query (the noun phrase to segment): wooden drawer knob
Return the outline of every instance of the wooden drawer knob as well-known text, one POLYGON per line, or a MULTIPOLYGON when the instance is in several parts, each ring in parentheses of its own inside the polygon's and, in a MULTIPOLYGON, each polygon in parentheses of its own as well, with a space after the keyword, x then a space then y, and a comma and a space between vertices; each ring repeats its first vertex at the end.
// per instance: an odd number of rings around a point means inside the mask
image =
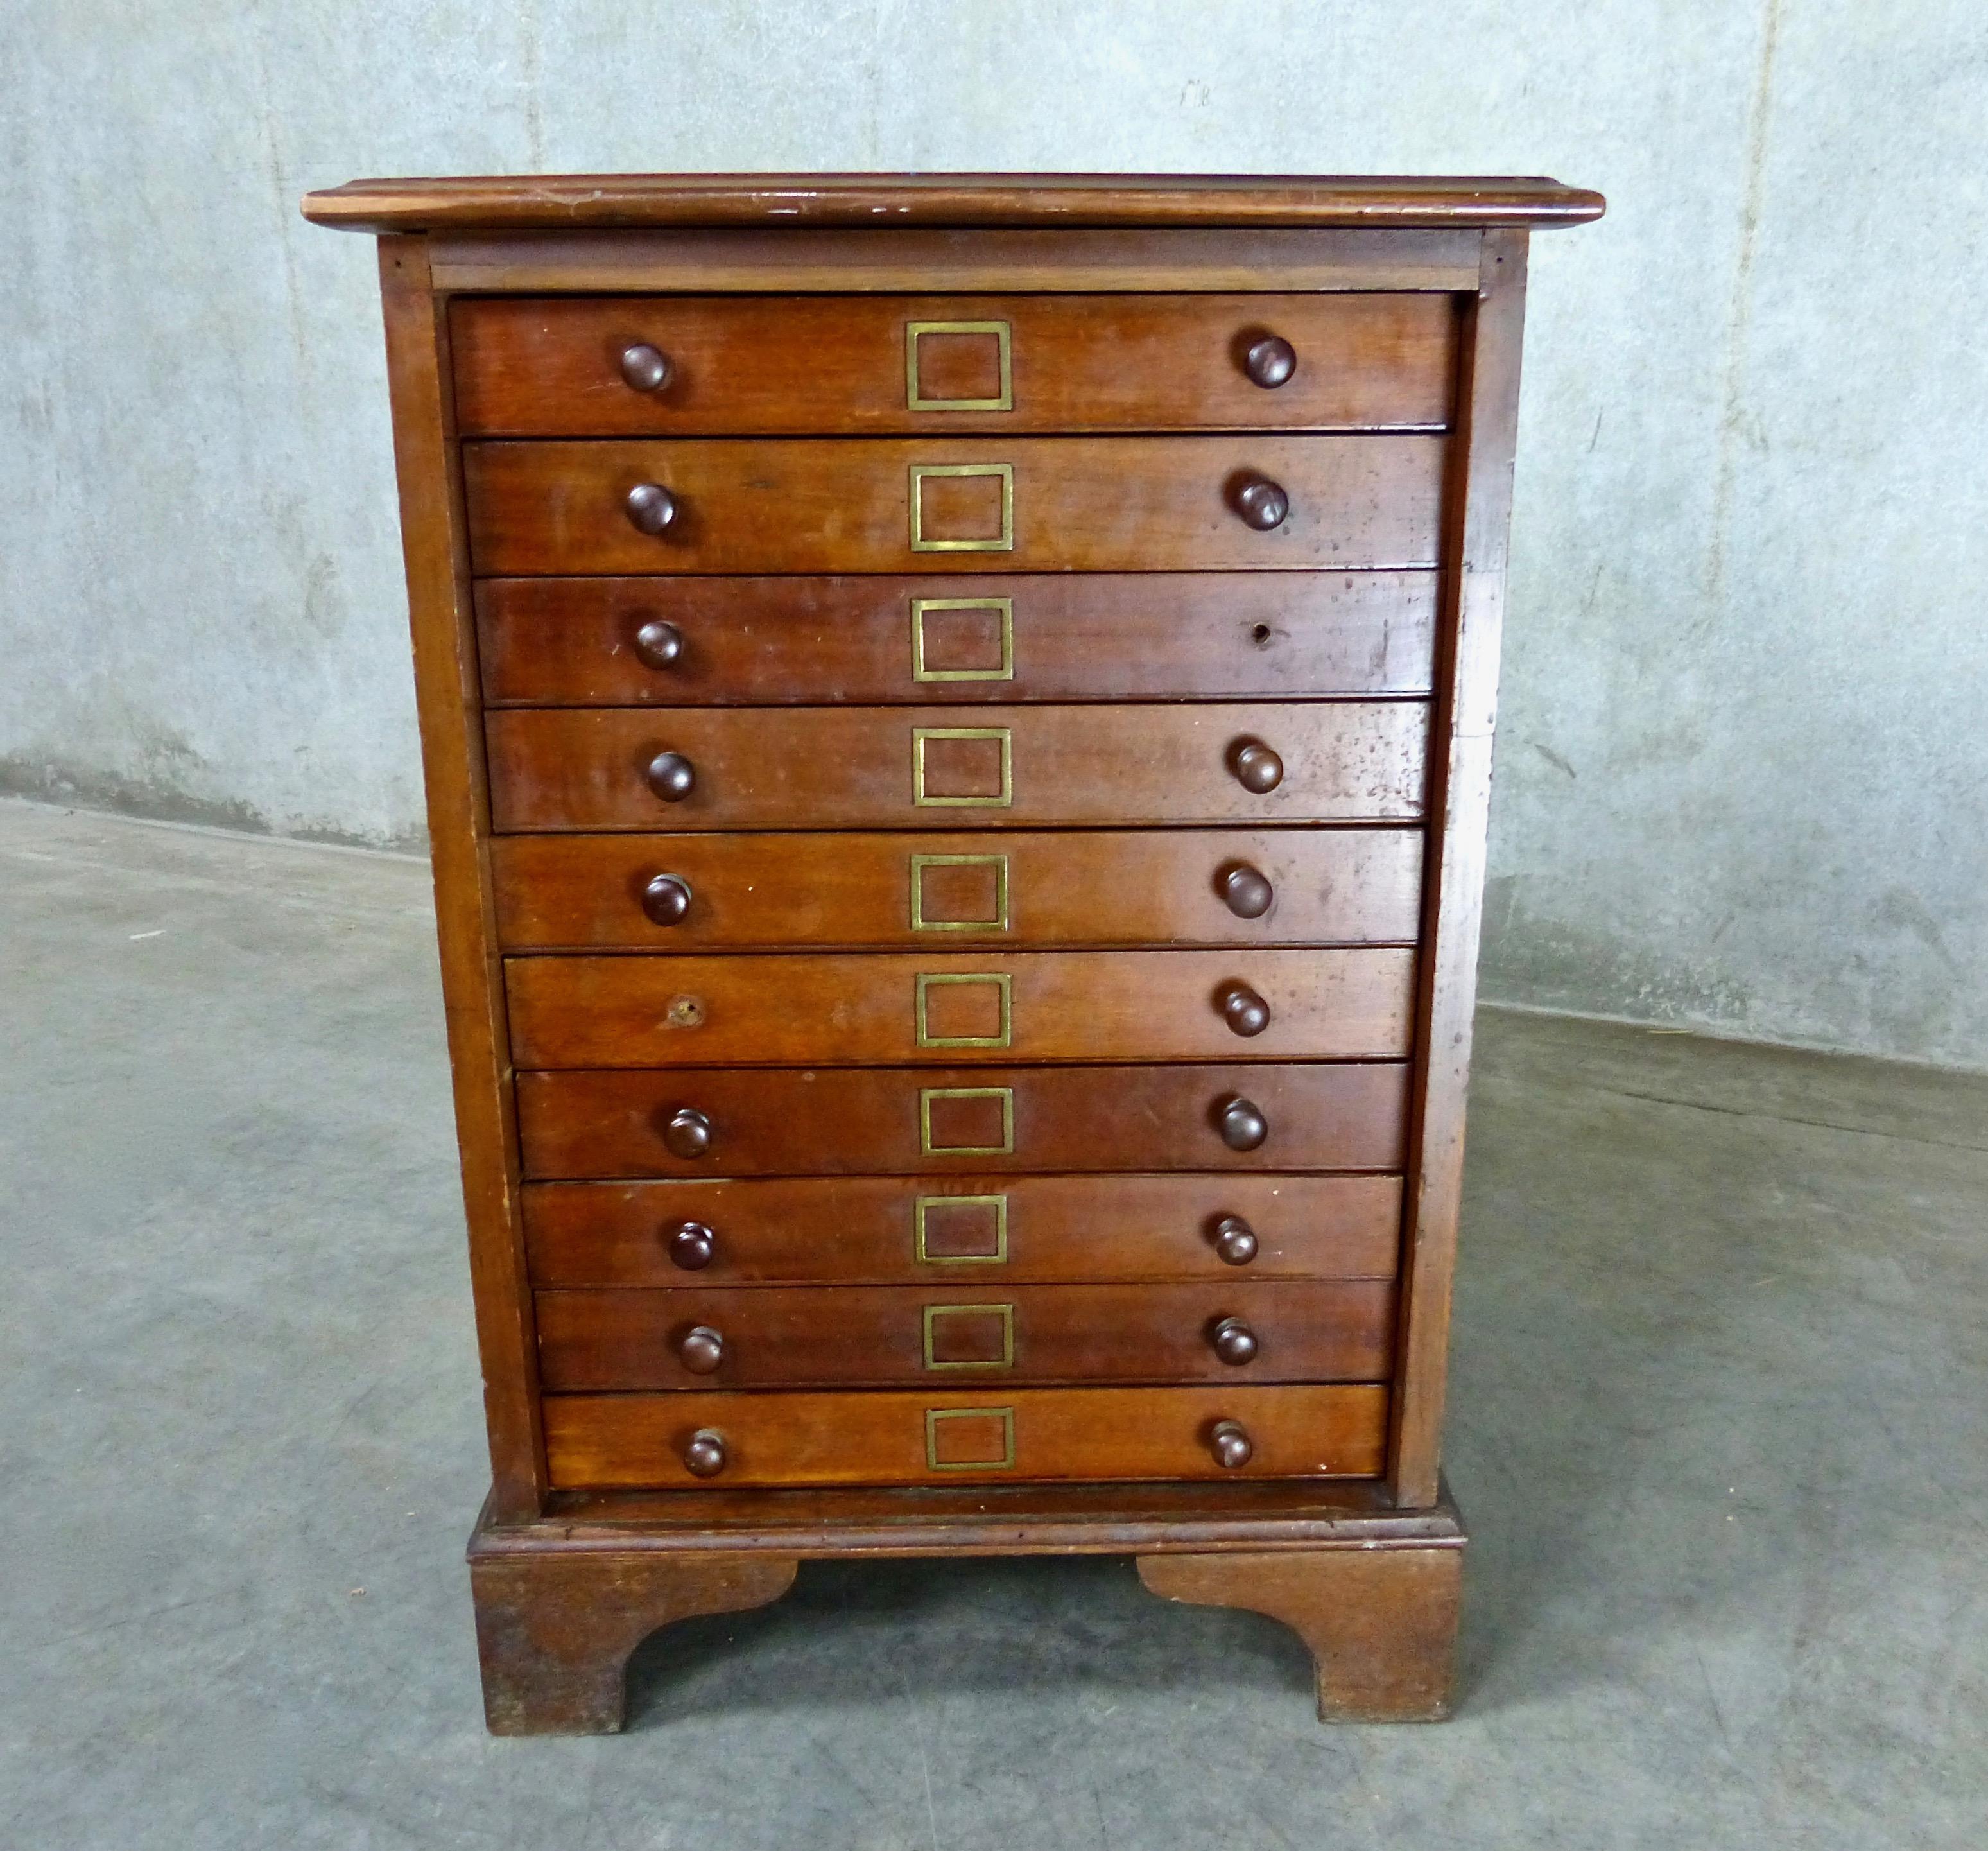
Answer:
POLYGON ((677 626, 663 619, 644 622, 636 632, 634 647, 637 658, 648 668, 660 671, 671 668, 679 661, 683 648, 683 637, 677 626))
POLYGON ((1240 1096, 1232 1096, 1222 1105, 1218 1115, 1218 1125, 1222 1141, 1230 1149, 1240 1152, 1255 1150, 1266 1141, 1269 1127, 1263 1114, 1253 1102, 1240 1096))
POLYGON ((1217 1462, 1223 1469, 1235 1470, 1248 1463, 1254 1451, 1247 1433, 1239 1423, 1226 1420, 1216 1423, 1209 1436, 1209 1445, 1217 1462))
POLYGON ((715 1252, 715 1234, 707 1225, 695 1221, 686 1221, 679 1225, 671 1235, 668 1250, 671 1263, 681 1270, 700 1271, 709 1265, 715 1252))
MULTIPOLYGON (((721 1333, 710 1326, 698 1325, 688 1331, 678 1346, 678 1355, 685 1368, 693 1374, 708 1375, 715 1372, 724 1359, 725 1344, 721 1333)), ((1250 1355, 1255 1353, 1253 1337, 1250 1341, 1250 1355)), ((1248 1360, 1246 1356, 1235 1360, 1248 1360)))
POLYGON ((722 1471, 727 1461, 727 1447, 723 1435, 718 1430, 708 1428, 697 1430, 685 1447, 682 1457, 687 1470, 699 1477, 711 1477, 722 1471))
POLYGON ((1280 486, 1264 478, 1247 482, 1236 492, 1236 507, 1246 526, 1264 533, 1275 529, 1284 521, 1290 510, 1288 495, 1280 486))
POLYGON ((1278 787, 1283 780, 1284 768, 1280 756, 1272 749, 1259 741, 1246 739, 1237 743, 1231 754, 1231 766, 1233 775, 1246 789, 1256 794, 1266 794, 1278 787))
POLYGON ((1222 1217, 1215 1225, 1213 1240, 1219 1257, 1227 1264, 1239 1267, 1248 1264, 1256 1255, 1259 1244, 1256 1236, 1246 1222, 1239 1217, 1229 1216, 1222 1217))
POLYGON ((1229 984, 1220 993, 1219 1000, 1221 1013, 1230 1031, 1239 1037, 1252 1037, 1262 1033, 1269 1025, 1271 1013, 1265 1000, 1247 985, 1239 982, 1229 984))
POLYGON ((627 347, 620 357, 620 371, 624 381, 631 389, 644 393, 661 390, 669 381, 672 370, 669 359, 653 345, 638 343, 627 347))
POLYGON ((1242 1318, 1232 1316, 1222 1319, 1212 1331, 1210 1340, 1217 1355, 1223 1363, 1237 1367, 1251 1362, 1257 1354, 1258 1344, 1253 1332, 1242 1318))
POLYGON ((708 1152, 713 1138, 711 1124, 706 1115, 693 1108, 680 1108, 674 1112, 664 1127, 663 1139, 667 1149, 673 1154, 684 1159, 701 1158, 708 1152))
POLYGON ((695 770, 688 758, 674 751, 664 751, 651 760, 644 776, 654 794, 665 802, 679 802, 688 797, 695 787, 695 770))
POLYGON ((1259 870, 1246 864, 1236 864, 1225 870, 1219 878, 1219 892, 1225 904, 1236 917, 1250 919, 1261 917, 1268 911, 1275 897, 1273 885, 1259 870))
POLYGON ((1245 371, 1253 382, 1261 388, 1274 389, 1286 383, 1294 374, 1297 354, 1290 343, 1280 337, 1270 334, 1251 343, 1245 356, 1245 371))
POLYGON ((647 885, 643 891, 642 905, 646 915, 657 926, 668 927, 680 923, 688 911, 692 897, 690 885, 681 876, 668 873, 655 875, 647 885))
POLYGON ((642 483, 628 491, 625 504, 628 519, 638 530, 652 536, 661 536, 675 519, 678 509, 674 499, 665 488, 654 483, 642 483))

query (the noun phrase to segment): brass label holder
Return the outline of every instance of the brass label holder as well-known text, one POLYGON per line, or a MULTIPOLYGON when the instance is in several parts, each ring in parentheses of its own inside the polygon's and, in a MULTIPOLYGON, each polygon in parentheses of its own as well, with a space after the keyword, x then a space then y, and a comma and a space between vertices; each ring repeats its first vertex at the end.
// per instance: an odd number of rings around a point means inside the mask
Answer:
POLYGON ((918 973, 916 976, 915 993, 916 1042, 920 1048, 1007 1048, 1012 1045, 1012 978, 1006 973, 987 972, 982 973, 918 973), (985 1036, 942 1036, 931 1034, 928 1027, 928 1001, 929 990, 934 987, 987 983, 996 985, 999 997, 999 1030, 995 1034, 985 1036))
POLYGON ((910 541, 911 550, 927 552, 1006 552, 1013 550, 1014 466, 1009 462, 979 464, 937 465, 909 465, 910 541), (1001 530, 998 537, 964 538, 926 538, 923 533, 922 492, 924 482, 931 479, 998 479, 1000 484, 1001 530))
POLYGON ((1013 1366, 1013 1304, 1010 1303, 929 1304, 923 1308, 922 1321, 923 1365, 928 1371, 1009 1369, 1013 1366), (998 1317, 1002 1328, 1002 1354, 999 1359, 981 1361, 937 1361, 934 1355, 936 1319, 948 1314, 968 1313, 998 1317))
POLYGON ((1013 800, 1013 751, 1011 729, 1008 728, 959 728, 913 727, 914 804, 918 807, 1012 807, 1013 800), (928 740, 986 739, 999 742, 1000 760, 1000 790, 998 795, 943 796, 926 794, 926 746, 928 740))
POLYGON ((1013 631, 1013 601, 1011 597, 915 597, 911 601, 913 675, 915 681, 930 682, 982 681, 1013 681, 1014 675, 1013 631), (997 612, 999 624, 1000 662, 998 668, 945 670, 929 668, 925 662, 924 622, 927 613, 938 611, 986 609, 997 612))
POLYGON ((1009 323, 1003 320, 911 321, 906 327, 907 408, 918 411, 1009 411, 1013 409, 1012 370, 1012 332, 1009 323), (923 394, 919 374, 918 340, 927 334, 992 334, 996 338, 998 359, 998 392, 994 398, 956 399, 928 397, 923 394))
POLYGON ((1008 1231, 1007 1196, 1004 1194, 989 1195, 918 1196, 914 1203, 915 1257, 919 1264, 942 1266, 970 1265, 999 1265, 1006 1264, 1008 1231), (929 1208, 953 1206, 991 1206, 994 1212, 996 1236, 995 1252, 986 1254, 934 1255, 927 1250, 927 1216, 929 1208))
POLYGON ((1012 1155, 1014 1147, 1013 1088, 1004 1087, 921 1088, 920 1093, 921 1154, 953 1156, 1012 1155), (1001 1102, 1002 1127, 1001 1142, 991 1145, 935 1146, 931 1139, 931 1107, 935 1099, 992 1098, 1001 1102))
POLYGON ((953 1409, 927 1409, 925 1414, 926 1461, 928 1470, 937 1471, 982 1471, 1012 1469, 1015 1462, 1014 1413, 1013 1407, 979 1407, 953 1409), (941 1423, 962 1417, 983 1420, 996 1416, 1002 1421, 1004 1441, 1003 1456, 997 1460, 941 1461, 937 1456, 937 1429, 941 1423))
POLYGON ((1009 930, 1008 858, 1006 854, 947 855, 912 854, 909 858, 911 929, 920 932, 975 931, 1009 930), (994 916, 988 919, 928 920, 923 917, 922 874, 928 867, 989 866, 994 870, 996 888, 994 916))

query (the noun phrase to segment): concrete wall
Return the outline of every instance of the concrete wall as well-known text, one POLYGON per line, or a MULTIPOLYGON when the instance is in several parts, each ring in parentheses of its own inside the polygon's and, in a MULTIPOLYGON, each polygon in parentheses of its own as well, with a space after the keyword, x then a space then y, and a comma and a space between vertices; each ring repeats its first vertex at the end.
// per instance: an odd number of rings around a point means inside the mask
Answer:
POLYGON ((1988 46, 1976 0, 1595 0, 1577 9, 1484 0, 867 3, 806 0, 657 8, 615 0, 339 5, 322 0, 17 0, 0 22, 0 788, 375 844, 418 839, 419 792, 370 248, 300 222, 299 192, 358 174, 534 170, 883 168, 1549 172, 1611 195, 1604 224, 1537 242, 1486 980, 1493 997, 1977 1064, 1988 1064, 1988 474, 1980 427, 1988 356, 1980 333, 1988 46))

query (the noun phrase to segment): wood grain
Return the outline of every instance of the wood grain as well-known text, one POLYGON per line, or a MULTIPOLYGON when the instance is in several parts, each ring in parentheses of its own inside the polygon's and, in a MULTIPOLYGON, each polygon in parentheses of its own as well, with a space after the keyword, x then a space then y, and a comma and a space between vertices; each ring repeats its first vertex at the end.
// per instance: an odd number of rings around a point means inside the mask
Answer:
POLYGON ((1022 1389, 1010 1393, 884 1391, 732 1394, 566 1396, 547 1398, 545 1416, 554 1482, 563 1488, 695 1485, 681 1463, 682 1447, 700 1428, 722 1433, 729 1457, 721 1480, 729 1484, 930 1484, 939 1483, 1368 1477, 1378 1472, 1383 1460, 1388 1389, 1378 1385, 1022 1389), (931 1411, 1013 1410, 1013 1466, 932 1470, 926 1462, 926 1416, 931 1411), (1244 1423, 1256 1450, 1246 1466, 1225 1472, 1209 1451, 1208 1432, 1225 1418, 1244 1423))
POLYGON ((1451 491, 1451 557, 1445 579, 1450 609, 1439 674, 1443 689, 1432 754, 1432 808, 1439 821, 1424 900, 1426 943, 1418 1002, 1416 1127, 1411 1157, 1399 1391, 1391 1417, 1389 1481, 1403 1506, 1428 1506, 1438 1497, 1449 1320, 1461 1203, 1466 1101, 1475 1003, 1519 391, 1526 252, 1524 234, 1501 232, 1486 241, 1482 293, 1468 316, 1462 395, 1466 431, 1451 491))
POLYGON ((1412 942, 1418 937, 1422 839, 1417 829, 1004 831, 998 841, 960 832, 506 836, 491 844, 499 933, 512 950, 613 947, 661 953, 802 946, 954 950, 966 946, 1132 946, 1412 942), (1229 871, 1253 868, 1272 885, 1272 903, 1259 918, 1239 918, 1222 896, 1229 871), (641 904, 650 882, 673 874, 691 888, 688 911, 674 925, 658 924, 641 904))
MULTIPOLYGON (((517 1077, 519 1122, 527 1173, 536 1179, 695 1176, 926 1175, 1051 1171, 1398 1170, 1405 1156, 1407 1067, 1397 1062, 1283 1065, 820 1070, 790 1069, 526 1072, 517 1077), (1012 1152, 925 1151, 921 1143, 921 1095, 929 1089, 1009 1089, 1014 1132, 1012 1152), (1255 1151, 1234 1152, 1222 1142, 1215 1121, 1224 1101, 1239 1094, 1253 1101, 1270 1122, 1269 1138, 1255 1151), (662 1142, 661 1125, 685 1106, 706 1113, 714 1129, 710 1152, 702 1159, 678 1158, 662 1142)), ((999 1098, 959 1108, 954 1118, 999 1117, 999 1098)))
POLYGON ((1437 576, 1431 572, 1268 574, 651 577, 485 580, 475 587, 486 704, 494 706, 961 702, 1428 693, 1432 684, 1437 576), (664 670, 646 665, 633 647, 638 631, 657 621, 672 624, 682 639, 679 658, 664 670), (912 641, 916 623, 928 671, 976 672, 972 680, 918 679, 912 641), (985 601, 914 614, 915 599, 985 601), (1003 659, 999 600, 1008 603, 1012 645, 1003 659))
POLYGON ((1408 1052, 1415 958, 1407 949, 1354 949, 1073 953, 778 954, 707 957, 540 956, 510 959, 505 976, 515 1058, 531 1068, 943 1064, 1029 1061, 1399 1057, 1408 1052), (1269 1007, 1269 1024, 1252 1037, 1236 1034, 1222 1011, 1230 986, 1242 986, 1269 1007))
POLYGON ((1271 435, 856 438, 481 441, 462 445, 475 569, 482 575, 878 572, 1263 570, 1428 567, 1435 563, 1445 438, 1429 435, 1271 435), (941 539, 984 541, 995 550, 915 550, 911 519, 913 466, 1013 469, 1012 543, 1001 547, 999 482, 944 481, 922 490, 928 532, 941 539), (1247 526, 1232 505, 1239 484, 1261 476, 1278 482, 1290 494, 1290 514, 1270 533, 1247 526), (659 483, 676 499, 676 519, 659 536, 639 532, 625 513, 631 489, 659 483))
POLYGON ((487 856, 489 821, 474 631, 451 418, 446 330, 418 239, 383 239, 379 258, 394 435, 445 1012, 495 1511, 510 1521, 537 1514, 546 1487, 531 1302, 526 1281, 509 1054, 487 856))
POLYGON ((548 1392, 743 1389, 931 1384, 942 1389, 1020 1383, 1258 1383, 1384 1380, 1391 1362, 1395 1288, 1388 1281, 1006 1286, 678 1288, 659 1291, 542 1291, 536 1301, 542 1369, 548 1392), (1231 1365, 1215 1355, 1209 1333, 1223 1318, 1242 1318, 1259 1344, 1251 1362, 1231 1365), (698 1326, 720 1332, 724 1349, 715 1372, 694 1374, 677 1353, 685 1335, 698 1326))
POLYGON ((937 1179, 905 1177, 532 1183, 524 1192, 532 1277, 540 1288, 965 1282, 979 1290, 994 1284, 1393 1277, 1398 1267, 1401 1206, 1400 1179, 1385 1176, 1204 1175, 1011 1176, 967 1174, 937 1179), (711 1230, 714 1250, 703 1269, 687 1272, 671 1260, 670 1236, 687 1220, 711 1230), (1215 1244, 1217 1224, 1231 1216, 1244 1220, 1258 1244, 1255 1256, 1239 1267, 1223 1261, 1215 1244), (929 1237, 920 1255, 920 1203, 928 1204, 929 1237))
POLYGON ((601 227, 777 225, 783 231, 820 225, 962 227, 1280 225, 1402 228, 1572 224, 1600 216, 1602 198, 1543 177, 1488 178, 1222 175, 888 174, 519 175, 357 180, 304 197, 303 212, 315 223, 367 232, 536 227, 569 232, 601 227))
POLYGON ((1439 429, 1449 424, 1455 374, 1456 298, 1434 294, 1065 296, 477 297, 456 301, 451 310, 459 425, 465 432, 487 435, 624 436, 1227 430, 1439 429), (921 398, 972 402, 1002 397, 998 333, 909 333, 912 324, 1001 323, 1009 356, 1007 408, 911 409, 907 348, 916 341, 921 398), (1242 364, 1249 343, 1269 333, 1289 341, 1299 357, 1293 376, 1274 389, 1254 384, 1242 364), (633 389, 621 375, 621 354, 641 343, 666 356, 671 375, 659 389, 633 389))
POLYGON ((1421 817, 1428 712, 1419 702, 1019 708, 975 713, 936 708, 806 707, 773 716, 738 709, 509 709, 486 716, 494 827, 501 831, 805 828, 1005 828, 1033 824, 1242 824, 1415 821, 1421 817), (1234 751, 1249 739, 1268 743, 1283 759, 1283 781, 1267 794, 1246 790, 1232 769, 1234 751), (648 785, 646 767, 664 752, 688 756, 695 770, 695 789, 683 800, 666 803, 648 785), (919 804, 916 767, 922 753, 927 797, 965 791, 979 800, 962 804, 919 804), (919 744, 921 731, 962 729, 985 737, 919 744), (999 801, 1002 739, 1009 762, 1009 801, 999 801))

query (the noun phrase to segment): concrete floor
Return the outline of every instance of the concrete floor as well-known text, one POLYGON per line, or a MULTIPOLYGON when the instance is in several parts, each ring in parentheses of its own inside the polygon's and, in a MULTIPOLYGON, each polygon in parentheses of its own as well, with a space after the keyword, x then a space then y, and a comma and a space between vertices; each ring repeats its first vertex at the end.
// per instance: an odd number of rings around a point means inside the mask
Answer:
POLYGON ((1301 1649, 1268 1620, 1148 1597, 1121 1561, 819 1567, 783 1605, 664 1634, 637 1656, 628 1737, 499 1743, 483 1733, 462 1550, 485 1472, 424 868, 412 861, 157 827, 0 804, 0 1189, 7 1247, 0 1371, 0 1846, 59 1848, 559 1846, 1196 1851, 1223 1846, 1976 1846, 1988 1815, 1988 1081, 1496 1011, 1483 1019, 1456 1337, 1449 1473, 1472 1528, 1459 1717, 1445 1727, 1323 1730, 1311 1721, 1301 1649))

